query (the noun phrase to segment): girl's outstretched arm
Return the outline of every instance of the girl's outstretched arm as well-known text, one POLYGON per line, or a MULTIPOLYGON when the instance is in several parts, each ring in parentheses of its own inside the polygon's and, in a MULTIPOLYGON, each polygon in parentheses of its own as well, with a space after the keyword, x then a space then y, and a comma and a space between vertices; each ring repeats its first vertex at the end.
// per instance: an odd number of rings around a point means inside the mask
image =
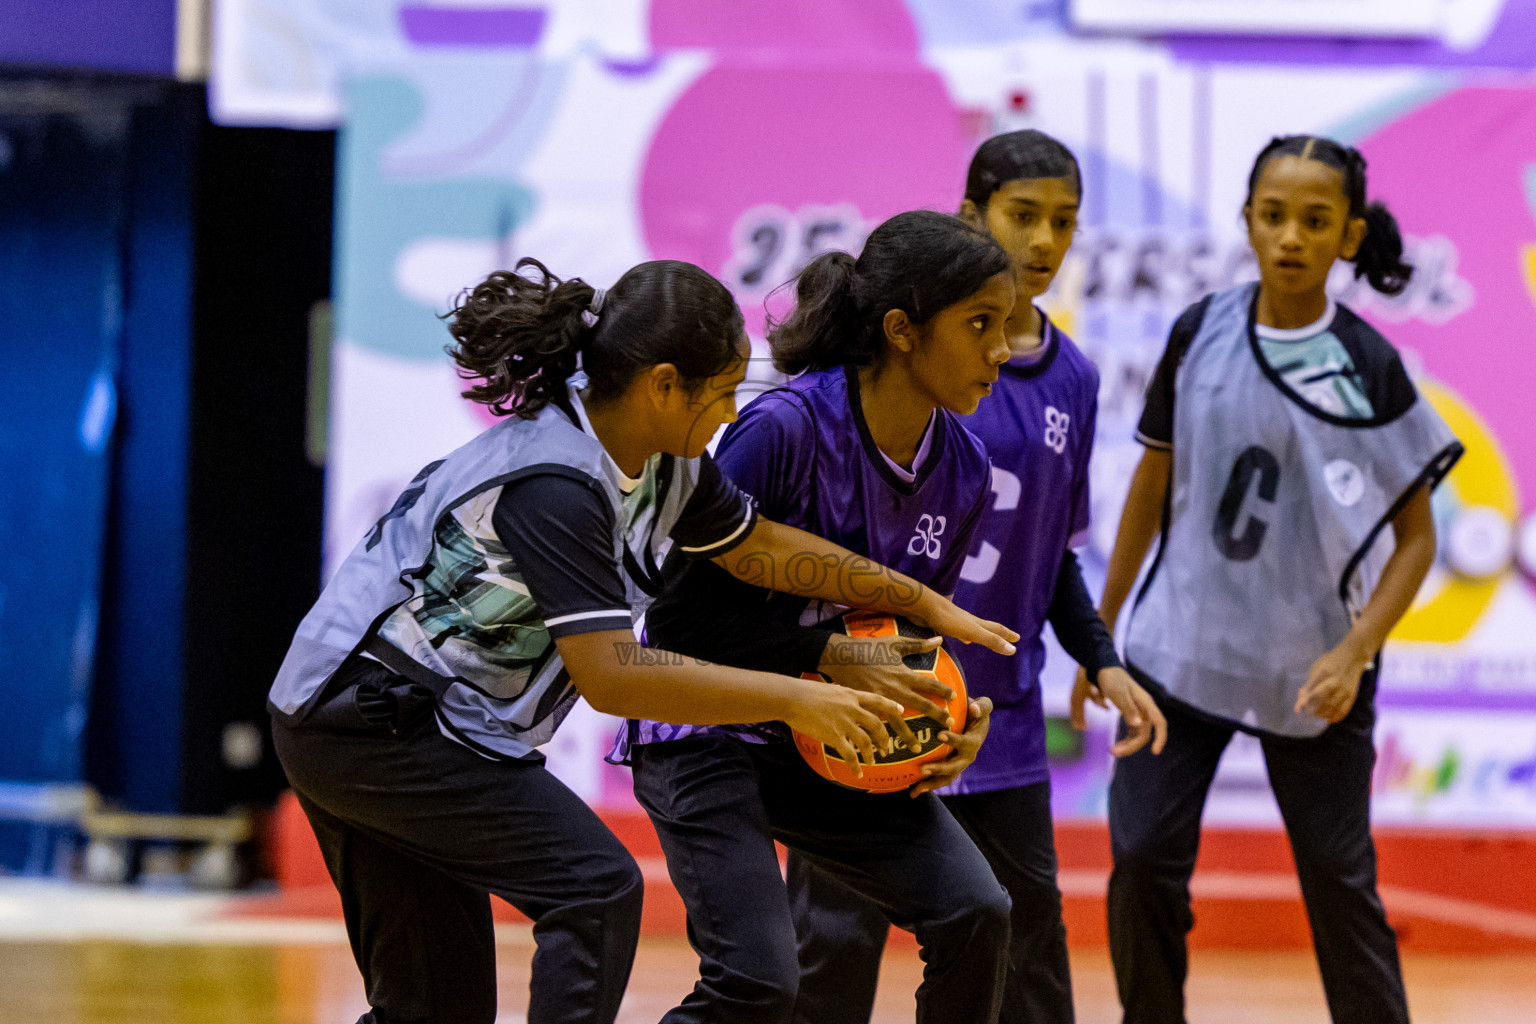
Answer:
POLYGON ((1006 626, 978 618, 959 608, 944 596, 883 565, 815 535, 760 517, 749 535, 740 545, 712 560, 740 580, 766 588, 849 606, 909 617, 944 635, 966 642, 979 642, 1000 654, 1012 655, 1019 634, 1006 626))
POLYGON ((842 757, 857 768, 858 759, 873 765, 876 752, 889 753, 891 738, 885 727, 885 718, 901 715, 901 706, 888 698, 818 681, 722 666, 660 650, 642 648, 629 630, 607 630, 559 637, 554 641, 574 685, 596 710, 620 717, 653 719, 682 724, 711 725, 780 720, 838 750, 842 757))

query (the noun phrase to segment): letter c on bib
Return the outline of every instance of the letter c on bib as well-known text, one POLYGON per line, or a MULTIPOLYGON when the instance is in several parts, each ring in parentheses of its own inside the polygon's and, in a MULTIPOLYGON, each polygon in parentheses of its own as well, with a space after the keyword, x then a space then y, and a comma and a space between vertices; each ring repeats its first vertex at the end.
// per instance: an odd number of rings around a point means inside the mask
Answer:
POLYGON ((1252 446, 1243 451, 1236 460, 1219 504, 1213 528, 1213 539, 1219 551, 1227 558, 1234 561, 1248 561, 1257 556, 1269 525, 1250 510, 1238 532, 1238 518, 1243 510, 1244 501, 1257 474, 1256 499, 1272 504, 1277 492, 1280 466, 1274 455, 1262 447, 1252 446))

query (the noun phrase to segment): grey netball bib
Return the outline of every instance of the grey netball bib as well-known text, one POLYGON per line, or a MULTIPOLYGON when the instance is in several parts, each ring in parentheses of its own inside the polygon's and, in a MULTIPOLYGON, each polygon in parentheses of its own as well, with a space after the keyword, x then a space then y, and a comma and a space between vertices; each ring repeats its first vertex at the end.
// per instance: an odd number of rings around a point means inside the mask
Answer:
POLYGON ((445 458, 424 468, 344 562, 300 626, 269 695, 272 705, 287 716, 304 717, 328 680, 350 654, 377 637, 446 685, 438 697, 438 722, 461 742, 491 756, 525 758, 549 739, 578 697, 539 609, 493 525, 494 510, 503 487, 527 475, 554 472, 589 480, 613 507, 612 557, 623 567, 630 615, 642 613, 659 585, 657 569, 671 548, 670 532, 682 516, 699 476, 698 460, 654 456, 638 489, 622 495, 616 470, 599 441, 552 404, 531 421, 507 417, 445 458))
POLYGON ((1127 659, 1178 699, 1211 714, 1279 735, 1306 737, 1322 732, 1327 722, 1292 710, 1313 662, 1340 642, 1367 601, 1392 548, 1390 520, 1420 486, 1435 487, 1463 451, 1445 423, 1422 397, 1394 418, 1348 419, 1311 406, 1264 362, 1250 325, 1255 285, 1214 295, 1176 375, 1169 515, 1157 557, 1133 609, 1126 642, 1127 659))

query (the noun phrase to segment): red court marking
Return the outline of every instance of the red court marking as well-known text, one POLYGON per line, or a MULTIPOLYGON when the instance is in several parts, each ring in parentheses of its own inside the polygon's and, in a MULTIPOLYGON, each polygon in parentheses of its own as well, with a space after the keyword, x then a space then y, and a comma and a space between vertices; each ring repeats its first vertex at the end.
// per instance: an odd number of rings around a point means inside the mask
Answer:
MULTIPOLYGON (((1429 953, 1536 953, 1536 837, 1527 833, 1384 829, 1376 832, 1383 902, 1405 950, 1429 953)), ((1274 830, 1209 828, 1204 832, 1197 870, 1191 885, 1197 924, 1190 942, 1195 948, 1261 949, 1309 949, 1310 935, 1285 834, 1274 830)), ((312 833, 291 794, 285 795, 272 818, 271 855, 282 892, 275 896, 243 901, 229 912, 236 917, 338 917, 341 910, 312 833)), ((1107 945, 1104 898, 1110 864, 1107 828, 1102 822, 1068 822, 1055 827, 1068 942, 1076 949, 1107 945)), ((650 935, 684 935, 685 911, 667 875, 658 840, 648 818, 640 811, 604 812, 602 818, 635 856, 646 881, 642 929, 650 935)), ((500 900, 492 900, 497 920, 523 920, 500 900)), ((894 945, 912 947, 911 936, 895 931, 894 945)))

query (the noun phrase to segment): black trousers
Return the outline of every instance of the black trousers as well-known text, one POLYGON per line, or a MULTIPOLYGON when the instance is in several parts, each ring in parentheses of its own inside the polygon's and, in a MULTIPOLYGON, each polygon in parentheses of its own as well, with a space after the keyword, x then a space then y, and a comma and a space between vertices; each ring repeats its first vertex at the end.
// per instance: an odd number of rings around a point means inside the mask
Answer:
POLYGON ((373 1010, 364 1020, 384 1024, 492 1024, 496 1016, 495 950, 489 894, 498 895, 533 920, 535 944, 527 1021, 531 1024, 611 1024, 618 1011, 638 942, 643 887, 638 865, 587 805, 538 763, 489 760, 443 737, 430 710, 391 729, 367 724, 350 709, 352 687, 341 691, 307 723, 296 726, 274 715, 275 748, 319 840, 331 877, 340 892, 349 939, 373 1010))
MULTIPOLYGON (((1350 714, 1314 738, 1300 739, 1260 735, 1267 769, 1295 859, 1330 1013, 1337 1024, 1403 1024, 1408 1016, 1395 936, 1378 895, 1375 850, 1369 829, 1369 796, 1375 756, 1373 742, 1375 673, 1362 680, 1360 696, 1350 714)), ((1187 936, 1193 925, 1189 886, 1197 855, 1202 811, 1221 755, 1237 729, 1169 698, 1151 681, 1139 675, 1168 718, 1168 744, 1157 757, 1146 748, 1117 762, 1109 793, 1109 818, 1114 864, 1108 891, 1109 940, 1125 1024, 1183 1024, 1184 984, 1188 971, 1187 936)))
MULTIPOLYGON (((1071 1024, 1074 1020, 1070 973, 1052 828, 1049 780, 1035 784, 990 792, 942 797, 942 802, 977 845, 1011 898, 1011 936, 1000 1020, 1001 1024, 1071 1024)), ((788 861, 788 882, 798 938, 802 976, 794 1018, 797 1024, 867 1024, 872 1014, 881 956, 890 923, 881 908, 792 850, 788 861)))
POLYGON ((916 998, 919 1024, 988 1024, 997 1018, 1008 941, 1009 899, 979 851, 936 798, 865 794, 843 789, 813 774, 789 743, 751 744, 722 736, 705 735, 637 747, 633 756, 636 795, 655 823, 673 880, 688 909, 688 937, 701 958, 700 980, 685 1001, 662 1019, 667 1024, 782 1024, 792 1019, 800 974, 793 918, 773 842, 777 839, 875 903, 886 917, 917 934, 926 966, 916 998))

